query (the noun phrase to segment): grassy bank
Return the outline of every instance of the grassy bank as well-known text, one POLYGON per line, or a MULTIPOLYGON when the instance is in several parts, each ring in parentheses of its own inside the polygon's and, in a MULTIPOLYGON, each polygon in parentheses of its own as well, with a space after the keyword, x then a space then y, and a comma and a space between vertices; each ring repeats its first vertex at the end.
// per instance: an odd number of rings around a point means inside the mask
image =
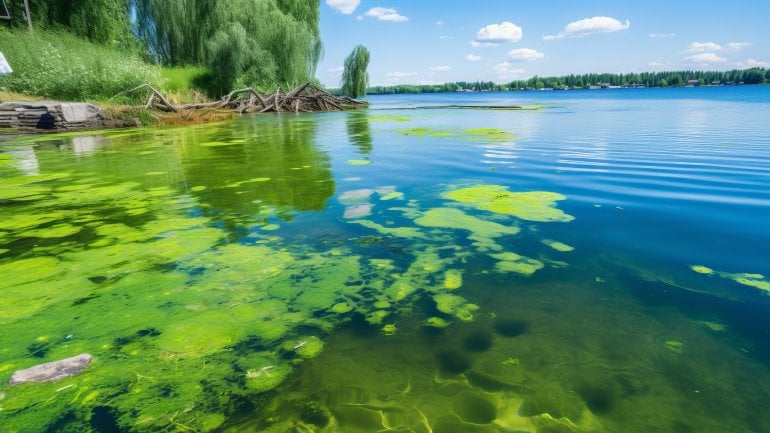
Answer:
POLYGON ((208 122, 232 117, 232 113, 211 111, 181 114, 167 113, 156 113, 131 107, 146 103, 147 92, 142 91, 132 93, 122 93, 143 83, 149 83, 164 93, 171 103, 178 104, 210 101, 206 90, 211 82, 211 72, 203 67, 164 68, 147 62, 135 53, 90 42, 63 31, 51 31, 37 30, 32 34, 25 31, 0 28, 0 49, 13 69, 13 73, 0 76, 0 101, 34 101, 44 99, 91 102, 97 104, 110 116, 124 120, 139 118, 143 124, 171 124, 175 125, 208 122))
POLYGON ((129 88, 145 82, 161 85, 163 80, 159 67, 149 64, 135 54, 86 41, 63 31, 37 31, 32 34, 25 31, 0 29, 1 49, 13 69, 13 73, 0 76, 0 91, 13 92, 49 98, 80 101, 89 100, 103 100, 129 88))

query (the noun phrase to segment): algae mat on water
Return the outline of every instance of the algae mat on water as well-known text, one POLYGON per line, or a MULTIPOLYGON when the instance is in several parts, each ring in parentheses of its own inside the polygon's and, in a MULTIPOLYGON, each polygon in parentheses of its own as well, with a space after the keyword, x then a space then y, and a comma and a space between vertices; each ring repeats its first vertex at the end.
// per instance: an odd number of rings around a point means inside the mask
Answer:
POLYGON ((520 192, 510 192, 507 187, 499 185, 477 185, 470 187, 452 190, 443 194, 444 197, 455 201, 473 206, 479 209, 497 213, 512 215, 524 220, 540 222, 567 222, 572 221, 574 217, 565 213, 556 207, 556 202, 567 199, 564 195, 553 192, 542 191, 520 192))
MULTIPOLYGON (((258 245, 228 242, 228 233, 216 221, 197 212, 204 204, 190 193, 205 193, 209 188, 189 192, 128 181, 91 180, 88 173, 39 179, 47 192, 24 206, 17 206, 3 224, 3 244, 15 247, 14 259, 0 261, 4 335, 11 336, 2 352, 0 380, 7 379, 14 370, 84 352, 94 355, 94 364, 81 374, 55 383, 3 388, 1 420, 10 431, 45 431, 52 422, 60 431, 88 431, 100 419, 122 431, 194 430, 209 431, 219 428, 239 407, 260 402, 263 394, 282 383, 300 363, 321 353, 328 332, 354 317, 362 317, 385 334, 398 334, 397 312, 406 312, 422 295, 434 299, 442 316, 431 318, 430 326, 444 326, 452 316, 471 321, 477 308, 460 295, 446 293, 462 285, 461 273, 453 267, 464 255, 431 241, 422 244, 397 263, 379 257, 363 257, 348 247, 330 249, 284 243, 280 237, 263 237, 258 245)), ((491 236, 516 233, 514 229, 465 218, 476 223, 478 235, 491 236)), ((382 202, 401 199, 403 195, 388 187, 375 188, 382 202)), ((260 185, 249 178, 235 180, 239 188, 260 185)), ((225 188, 234 182, 224 180, 215 188, 225 188)), ((396 234, 417 233, 417 226, 410 232, 394 229, 396 234)), ((371 222, 373 228, 387 229, 371 222)))

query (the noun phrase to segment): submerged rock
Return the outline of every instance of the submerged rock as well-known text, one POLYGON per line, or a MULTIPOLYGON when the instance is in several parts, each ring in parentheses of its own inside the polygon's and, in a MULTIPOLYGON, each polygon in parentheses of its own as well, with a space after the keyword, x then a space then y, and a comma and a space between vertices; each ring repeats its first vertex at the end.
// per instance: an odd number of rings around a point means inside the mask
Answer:
POLYGON ((38 365, 22 370, 14 372, 9 381, 9 385, 14 385, 32 382, 41 382, 54 381, 75 375, 85 369, 91 363, 93 356, 84 353, 70 358, 38 365))

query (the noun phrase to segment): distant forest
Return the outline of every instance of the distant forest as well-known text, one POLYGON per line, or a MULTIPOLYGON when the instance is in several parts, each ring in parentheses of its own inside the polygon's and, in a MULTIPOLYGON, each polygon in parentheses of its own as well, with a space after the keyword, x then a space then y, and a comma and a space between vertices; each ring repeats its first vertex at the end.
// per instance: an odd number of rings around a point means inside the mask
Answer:
POLYGON ((650 87, 675 87, 691 85, 716 85, 757 84, 770 83, 770 71, 762 68, 752 68, 743 70, 719 71, 680 71, 615 74, 606 73, 594 74, 571 75, 554 77, 543 77, 535 76, 527 80, 518 80, 507 83, 496 83, 489 81, 477 81, 473 82, 463 81, 442 84, 424 85, 410 85, 376 86, 368 88, 367 94, 429 93, 452 92, 467 90, 474 91, 501 91, 535 89, 581 89, 593 86, 650 87))

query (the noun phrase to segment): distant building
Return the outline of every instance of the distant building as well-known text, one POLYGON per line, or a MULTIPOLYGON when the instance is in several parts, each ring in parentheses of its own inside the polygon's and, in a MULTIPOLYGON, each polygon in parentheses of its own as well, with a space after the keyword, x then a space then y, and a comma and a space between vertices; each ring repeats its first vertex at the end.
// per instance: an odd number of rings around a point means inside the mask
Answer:
POLYGON ((696 79, 689 79, 691 80, 687 80, 687 86, 698 86, 700 85, 700 81, 696 79))

